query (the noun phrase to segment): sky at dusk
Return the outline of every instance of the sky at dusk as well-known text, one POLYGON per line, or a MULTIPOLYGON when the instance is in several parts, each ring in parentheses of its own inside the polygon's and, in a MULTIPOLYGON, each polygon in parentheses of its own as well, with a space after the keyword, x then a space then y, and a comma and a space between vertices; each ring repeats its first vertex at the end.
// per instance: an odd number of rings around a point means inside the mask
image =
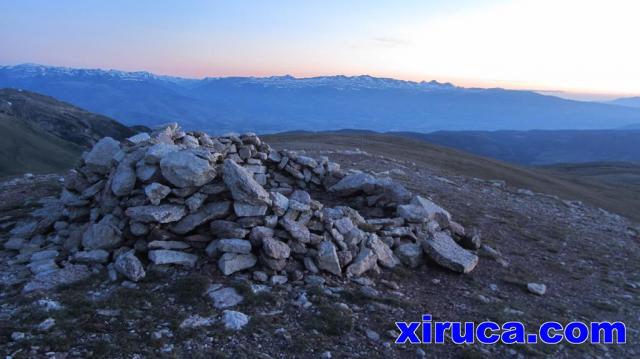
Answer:
POLYGON ((245 75, 265 76, 288 74, 301 77, 342 74, 349 75, 365 74, 418 81, 427 80, 449 81, 461 86, 502 87, 522 89, 564 91, 583 94, 640 95, 640 47, 636 44, 640 29, 640 0, 537 0, 365 1, 312 0, 306 1, 245 0, 225 1, 186 0, 182 1, 147 0, 128 1, 44 0, 0 0, 0 65, 12 65, 26 62, 60 66, 144 70, 162 74, 190 77, 245 75))

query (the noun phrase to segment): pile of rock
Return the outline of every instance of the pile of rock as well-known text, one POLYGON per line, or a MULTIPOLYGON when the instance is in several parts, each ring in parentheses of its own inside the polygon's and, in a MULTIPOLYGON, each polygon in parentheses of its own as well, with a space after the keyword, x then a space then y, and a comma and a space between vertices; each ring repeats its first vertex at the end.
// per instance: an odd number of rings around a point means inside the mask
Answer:
POLYGON ((401 264, 411 267, 419 266, 426 257, 452 270, 466 273, 474 268, 479 258, 470 251, 479 248, 479 237, 466 234, 464 228, 452 220, 448 212, 426 198, 416 196, 389 178, 377 178, 362 172, 347 172, 326 157, 313 158, 291 151, 276 151, 252 133, 213 138, 202 132, 184 132, 174 123, 149 134, 142 133, 121 142, 105 137, 83 156, 81 164, 67 175, 59 200, 50 202, 33 214, 34 220, 14 229, 4 247, 19 251, 18 257, 30 262, 30 269, 37 274, 54 272, 58 275, 69 268, 108 266, 111 277, 121 275, 135 282, 143 278, 147 263, 193 267, 215 260, 220 271, 226 275, 252 268, 273 273, 282 271, 301 279, 305 271, 316 273, 322 271, 338 276, 358 276, 368 271, 378 271, 380 266, 389 268, 401 264), (324 205, 318 198, 328 201, 346 205, 330 207, 324 205))

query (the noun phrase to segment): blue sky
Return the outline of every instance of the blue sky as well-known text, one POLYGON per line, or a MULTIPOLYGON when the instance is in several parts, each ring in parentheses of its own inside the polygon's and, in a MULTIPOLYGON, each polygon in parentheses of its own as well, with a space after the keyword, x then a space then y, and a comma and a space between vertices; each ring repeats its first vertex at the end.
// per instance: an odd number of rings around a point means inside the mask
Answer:
POLYGON ((640 8, 635 0, 536 0, 416 1, 265 1, 144 0, 132 1, 0 0, 0 64, 14 64, 28 62, 78 67, 93 67, 138 70, 192 77, 242 75, 266 75, 289 74, 300 76, 339 74, 366 74, 416 80, 450 81, 465 86, 487 86, 611 94, 640 94, 640 52, 635 45, 640 26, 636 18, 640 8))

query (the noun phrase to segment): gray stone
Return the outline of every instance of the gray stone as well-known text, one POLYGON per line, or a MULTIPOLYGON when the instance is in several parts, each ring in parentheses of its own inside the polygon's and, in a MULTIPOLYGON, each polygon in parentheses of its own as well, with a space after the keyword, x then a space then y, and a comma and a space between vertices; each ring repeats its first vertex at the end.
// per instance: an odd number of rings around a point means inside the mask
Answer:
POLYGON ((162 264, 176 264, 185 266, 190 267, 194 267, 196 263, 198 258, 196 255, 172 250, 167 250, 162 249, 158 250, 151 250, 148 255, 150 260, 155 264, 161 265, 162 264))
POLYGON ((179 327, 182 329, 191 329, 200 327, 205 326, 209 326, 213 325, 217 320, 213 317, 204 317, 197 315, 192 315, 184 319, 181 323, 179 327))
POLYGON ((336 249, 335 245, 329 241, 324 241, 318 246, 318 250, 316 258, 318 268, 329 272, 335 275, 342 276, 342 271, 336 249))
POLYGON ((368 174, 360 172, 348 175, 343 178, 337 183, 329 188, 329 192, 333 192, 343 196, 350 196, 355 195, 361 192, 370 193, 374 191, 377 184, 377 179, 368 174))
POLYGON ((145 183, 159 178, 160 170, 156 165, 152 165, 144 163, 145 162, 140 162, 136 167, 136 175, 139 180, 145 183))
POLYGON ((420 196, 415 196, 410 203, 421 206, 425 210, 428 220, 436 220, 442 227, 446 227, 451 219, 451 216, 448 211, 444 210, 444 209, 433 202, 420 196))
POLYGON ((272 209, 274 213, 278 216, 283 216, 289 208, 289 199, 281 193, 272 191, 270 193, 270 197, 272 201, 272 209))
POLYGON ((372 249, 376 256, 380 265, 386 268, 392 268, 396 266, 398 262, 394 256, 392 251, 383 241, 379 239, 377 235, 371 234, 368 240, 368 246, 372 249))
POLYGON ((408 222, 415 222, 420 223, 424 222, 428 220, 428 215, 426 211, 422 206, 413 204, 406 204, 397 206, 397 215, 402 218, 403 218, 408 222))
POLYGON ((187 207, 190 213, 194 213, 199 209, 201 208, 208 196, 208 195, 201 193, 198 192, 189 197, 185 202, 185 204, 187 207))
POLYGON ((120 143, 112 138, 110 137, 104 137, 95 144, 91 150, 83 158, 88 169, 94 172, 104 174, 108 173, 111 167, 113 158, 120 150, 120 143))
POLYGON ((149 233, 149 227, 146 225, 142 223, 138 222, 130 222, 130 232, 135 236, 141 236, 145 235, 149 233))
POLYGON ((256 182, 251 174, 232 160, 226 159, 223 164, 223 178, 224 182, 229 189, 234 200, 238 202, 259 206, 264 205, 271 205, 271 201, 269 197, 269 193, 265 191, 263 187, 256 182))
POLYGON ((234 202, 234 210, 235 214, 239 217, 248 217, 261 216, 265 215, 268 208, 266 205, 255 205, 247 203, 239 202, 234 202))
POLYGON ((461 247, 447 234, 443 232, 437 232, 432 239, 428 238, 423 239, 421 243, 424 253, 440 265, 455 271, 463 273, 468 273, 474 269, 478 262, 478 257, 461 247))
POLYGON ((115 172, 111 179, 111 189, 114 195, 120 197, 124 196, 129 195, 134 188, 137 178, 136 173, 134 169, 132 164, 127 161, 123 161, 119 163, 115 172))
POLYGON ((237 293, 237 292, 234 288, 226 287, 222 287, 219 285, 213 285, 207 290, 207 294, 213 302, 213 306, 218 309, 222 309, 232 307, 237 305, 243 301, 244 297, 237 293))
POLYGON ((171 193, 171 188, 156 182, 155 182, 146 186, 144 190, 145 194, 149 200, 153 205, 159 205, 164 198, 171 193))
POLYGON ((73 256, 74 262, 85 263, 101 263, 103 264, 108 262, 109 258, 109 252, 101 249, 94 250, 86 251, 82 251, 76 252, 73 256))
POLYGON ((144 160, 147 164, 157 164, 166 156, 170 153, 176 152, 180 150, 179 146, 172 144, 162 143, 158 143, 148 148, 145 155, 144 160))
POLYGON ((211 222, 210 226, 211 234, 215 235, 218 238, 244 238, 250 231, 241 227, 238 223, 232 221, 224 220, 216 220, 211 222))
POLYGON ((287 218, 282 219, 282 224, 286 231, 295 239, 303 243, 310 243, 310 233, 307 227, 295 221, 291 220, 287 218))
POLYGON ((103 249, 109 249, 114 248, 122 242, 121 232, 118 227, 114 225, 115 220, 109 215, 103 218, 100 222, 90 225, 84 233, 82 237, 82 245, 86 250, 103 249))
POLYGON ((22 238, 12 238, 10 239, 4 243, 4 248, 7 250, 13 250, 18 251, 24 246, 28 243, 26 239, 22 238))
POLYGON ((43 290, 44 291, 53 289, 61 285, 71 284, 85 279, 89 277, 91 273, 85 265, 74 265, 68 264, 63 268, 36 274, 35 276, 31 281, 27 283, 23 289, 25 293, 43 290))
POLYGON ((230 330, 238 331, 242 329, 246 325, 247 325, 249 321, 249 317, 245 314, 240 312, 235 311, 225 310, 223 314, 223 320, 225 329, 230 330))
POLYGON ((252 247, 251 242, 247 240, 239 239, 221 239, 217 241, 217 250, 221 252, 228 253, 248 254, 251 253, 252 247))
POLYGON ((50 258, 49 259, 45 259, 37 261, 33 261, 27 265, 27 266, 33 274, 35 274, 58 270, 59 268, 56 263, 54 259, 50 258))
POLYGON ((136 282, 145 277, 146 273, 143 266, 141 262, 135 255, 133 250, 132 250, 117 256, 115 263, 115 269, 121 274, 131 281, 136 282))
POLYGON ((302 212, 310 210, 310 206, 311 198, 308 192, 300 190, 295 190, 289 198, 289 208, 298 211, 302 212))
POLYGON ((229 275, 235 272, 254 267, 257 261, 256 257, 252 254, 225 253, 219 258, 218 262, 218 266, 221 272, 225 275, 229 275))
POLYGON ((342 234, 345 234, 351 231, 354 227, 354 225, 350 218, 346 217, 339 219, 334 222, 334 225, 338 231, 342 234))
POLYGON ((545 284, 539 283, 528 283, 527 286, 528 291, 534 294, 541 296, 545 294, 547 288, 545 284))
POLYGON ((375 254, 371 248, 363 247, 358 254, 358 255, 353 261, 346 269, 347 274, 351 276, 359 276, 369 270, 373 269, 377 267, 377 258, 375 254))
POLYGON ((57 250, 45 250, 43 251, 35 252, 31 254, 30 259, 31 262, 39 261, 47 259, 54 259, 58 257, 59 253, 57 250))
POLYGON ((265 254, 273 258, 278 259, 284 259, 289 258, 291 250, 289 246, 285 243, 281 241, 268 237, 262 239, 262 248, 265 254))
POLYGON ((192 151, 185 150, 167 154, 160 162, 160 166, 163 177, 176 186, 181 188, 195 186, 199 187, 209 182, 215 178, 216 172, 214 168, 210 165, 209 161, 195 155, 192 151))
POLYGON ((171 241, 155 240, 148 243, 148 248, 151 249, 186 249, 190 248, 190 244, 180 241, 171 241))
POLYGON ((199 210, 186 216, 171 227, 171 231, 178 234, 185 234, 193 230, 197 227, 210 221, 227 217, 230 213, 230 201, 223 201, 221 202, 212 202, 205 205, 199 210))
POLYGON ((312 273, 318 273, 319 271, 319 269, 314 261, 311 257, 305 256, 303 259, 303 263, 306 269, 312 273))
POLYGON ((152 206, 154 205, 132 207, 128 208, 125 212, 126 215, 134 221, 146 223, 154 222, 159 223, 169 223, 178 221, 184 217, 186 213, 184 206, 178 205, 166 205, 152 206))
POLYGON ((136 144, 137 144, 148 141, 151 138, 149 134, 145 132, 140 132, 142 133, 139 133, 126 139, 129 142, 135 145, 136 144))
POLYGON ((421 246, 419 244, 409 243, 399 245, 395 252, 395 253, 399 260, 405 265, 411 268, 415 268, 423 263, 423 255, 421 246))

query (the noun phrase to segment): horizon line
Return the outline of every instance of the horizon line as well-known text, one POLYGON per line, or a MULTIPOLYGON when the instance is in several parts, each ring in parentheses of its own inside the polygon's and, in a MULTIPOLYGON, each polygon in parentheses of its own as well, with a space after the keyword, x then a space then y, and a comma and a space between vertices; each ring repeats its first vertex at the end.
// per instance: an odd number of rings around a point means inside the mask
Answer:
POLYGON ((443 85, 450 85, 457 88, 466 89, 499 89, 503 90, 532 92, 545 95, 578 101, 597 102, 608 102, 604 99, 609 97, 609 100, 632 97, 640 97, 640 93, 612 92, 602 92, 586 90, 572 90, 552 88, 550 89, 535 89, 524 87, 480 86, 475 85, 469 86, 459 85, 455 82, 449 81, 442 81, 434 79, 428 80, 420 80, 365 74, 352 74, 354 75, 343 74, 303 76, 297 76, 290 73, 286 73, 278 75, 206 75, 199 77, 194 77, 172 74, 159 73, 148 70, 124 70, 115 68, 103 67, 79 67, 63 65, 53 65, 34 62, 21 62, 10 65, 0 65, 1 68, 24 66, 39 66, 47 68, 56 68, 76 70, 94 70, 106 72, 137 73, 145 73, 157 77, 161 77, 195 81, 200 81, 208 79, 247 78, 264 79, 289 77, 298 80, 310 79, 328 77, 345 77, 349 78, 366 77, 398 81, 417 84, 428 83, 435 83, 443 85), (586 98, 600 98, 600 100, 586 99, 582 99, 578 96, 582 94, 586 98), (564 97, 556 94, 577 95, 564 97))

